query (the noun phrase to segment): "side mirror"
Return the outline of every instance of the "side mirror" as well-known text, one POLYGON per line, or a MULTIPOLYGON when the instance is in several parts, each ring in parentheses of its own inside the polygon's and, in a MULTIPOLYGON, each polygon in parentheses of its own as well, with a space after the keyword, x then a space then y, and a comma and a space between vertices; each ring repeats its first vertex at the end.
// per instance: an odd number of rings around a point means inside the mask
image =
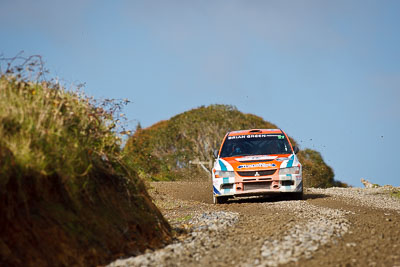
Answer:
POLYGON ((293 149, 295 154, 296 154, 300 151, 299 150, 298 146, 294 146, 293 149))
POLYGON ((214 150, 213 153, 214 158, 218 158, 218 150, 214 150))

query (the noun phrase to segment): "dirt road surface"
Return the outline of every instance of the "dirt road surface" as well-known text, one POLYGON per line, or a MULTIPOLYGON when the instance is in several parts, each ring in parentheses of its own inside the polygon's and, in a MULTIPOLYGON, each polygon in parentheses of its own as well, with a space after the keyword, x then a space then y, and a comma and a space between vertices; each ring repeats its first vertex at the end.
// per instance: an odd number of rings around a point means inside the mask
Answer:
POLYGON ((396 266, 400 266, 400 199, 391 196, 383 189, 356 189, 352 188, 314 189, 306 190, 305 199, 300 201, 286 200, 279 197, 234 199, 223 205, 212 205, 211 185, 209 182, 160 182, 151 184, 151 193, 155 202, 176 231, 176 242, 158 251, 150 251, 138 256, 113 262, 109 266, 396 266))

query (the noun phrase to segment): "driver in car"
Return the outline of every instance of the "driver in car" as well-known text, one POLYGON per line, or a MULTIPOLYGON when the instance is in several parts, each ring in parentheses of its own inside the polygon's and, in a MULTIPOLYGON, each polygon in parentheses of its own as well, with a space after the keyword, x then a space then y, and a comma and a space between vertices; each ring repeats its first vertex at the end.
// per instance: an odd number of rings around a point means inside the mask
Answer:
POLYGON ((237 144, 238 145, 234 145, 232 148, 231 156, 239 155, 243 153, 243 150, 241 145, 237 144))

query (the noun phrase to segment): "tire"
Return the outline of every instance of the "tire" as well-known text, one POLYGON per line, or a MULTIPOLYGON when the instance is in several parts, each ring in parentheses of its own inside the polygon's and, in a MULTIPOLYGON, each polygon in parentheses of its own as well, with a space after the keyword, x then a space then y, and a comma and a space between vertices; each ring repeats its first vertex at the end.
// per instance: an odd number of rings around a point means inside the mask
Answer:
POLYGON ((304 195, 303 192, 304 192, 303 188, 303 184, 302 183, 301 190, 302 191, 298 192, 291 193, 291 199, 296 200, 302 200, 304 199, 304 195))
POLYGON ((303 191, 300 192, 292 193, 292 199, 295 200, 303 200, 303 191))
POLYGON ((223 204, 227 202, 228 198, 226 197, 221 197, 223 196, 218 197, 215 195, 213 195, 213 204, 223 204))
POLYGON ((299 192, 294 192, 288 193, 290 192, 284 193, 282 194, 282 198, 285 200, 303 200, 303 191, 299 192))

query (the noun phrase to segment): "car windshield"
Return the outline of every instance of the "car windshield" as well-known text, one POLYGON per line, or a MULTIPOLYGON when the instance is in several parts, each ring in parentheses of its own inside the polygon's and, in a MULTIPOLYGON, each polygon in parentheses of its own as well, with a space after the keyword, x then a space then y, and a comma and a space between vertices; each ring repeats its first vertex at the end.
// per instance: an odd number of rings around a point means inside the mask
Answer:
POLYGON ((222 148, 221 152, 220 157, 232 157, 239 156, 258 155, 281 154, 291 154, 292 150, 285 135, 281 134, 252 134, 250 135, 246 135, 228 136, 225 141, 222 148))

